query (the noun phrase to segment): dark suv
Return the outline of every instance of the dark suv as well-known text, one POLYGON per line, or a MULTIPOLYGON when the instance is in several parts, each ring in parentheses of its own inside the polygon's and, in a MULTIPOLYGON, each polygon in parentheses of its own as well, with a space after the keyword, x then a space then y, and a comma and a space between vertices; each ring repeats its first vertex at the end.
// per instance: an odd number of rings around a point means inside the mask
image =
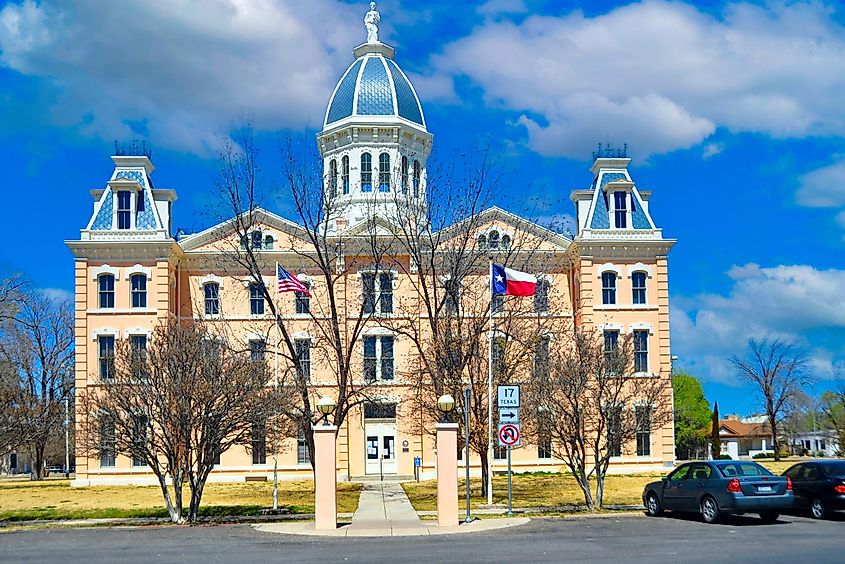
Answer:
POLYGON ((782 475, 791 479, 794 489, 796 508, 809 509, 813 517, 817 519, 822 519, 829 515, 830 510, 845 510, 845 460, 819 460, 799 463, 794 465, 785 471, 782 475))
POLYGON ((791 509, 794 503, 791 479, 777 476, 753 461, 715 460, 685 463, 660 481, 647 484, 643 492, 643 501, 650 516, 657 516, 664 510, 700 513, 707 523, 717 522, 721 514, 758 513, 765 522, 774 522, 782 512, 791 509))

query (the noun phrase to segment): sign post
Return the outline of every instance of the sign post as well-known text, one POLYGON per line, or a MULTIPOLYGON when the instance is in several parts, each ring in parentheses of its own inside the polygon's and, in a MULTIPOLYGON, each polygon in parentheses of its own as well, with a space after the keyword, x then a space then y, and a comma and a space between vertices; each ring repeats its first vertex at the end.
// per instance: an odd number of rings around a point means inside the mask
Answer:
POLYGON ((521 431, 519 423, 520 389, 518 385, 499 385, 497 391, 499 418, 499 426, 498 431, 499 445, 507 448, 508 509, 507 516, 513 515, 512 504, 512 467, 511 452, 513 447, 520 445, 521 431))

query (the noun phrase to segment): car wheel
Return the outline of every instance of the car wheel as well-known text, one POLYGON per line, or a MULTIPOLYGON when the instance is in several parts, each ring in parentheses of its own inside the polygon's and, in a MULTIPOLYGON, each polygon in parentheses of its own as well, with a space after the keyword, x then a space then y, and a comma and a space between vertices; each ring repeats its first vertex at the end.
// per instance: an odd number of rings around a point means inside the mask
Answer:
POLYGON ((716 523, 720 517, 718 505, 715 499, 709 496, 701 501, 700 509, 702 517, 706 523, 716 523))
POLYGON ((649 493, 647 497, 646 507, 648 515, 654 517, 661 515, 663 511, 659 499, 655 493, 649 493))
POLYGON ((765 523, 774 523, 779 518, 779 513, 775 512, 763 512, 759 514, 760 519, 765 523))
POLYGON ((811 513, 814 519, 824 519, 827 514, 827 508, 821 499, 816 498, 812 501, 811 508, 811 513))

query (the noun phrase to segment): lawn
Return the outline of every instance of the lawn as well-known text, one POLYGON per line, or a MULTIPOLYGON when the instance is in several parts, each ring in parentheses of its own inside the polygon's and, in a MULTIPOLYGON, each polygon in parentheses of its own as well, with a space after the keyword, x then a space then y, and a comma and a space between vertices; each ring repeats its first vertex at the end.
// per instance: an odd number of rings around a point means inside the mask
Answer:
MULTIPOLYGON (((23 520, 131 517, 167 517, 163 499, 158 486, 104 486, 71 488, 68 481, 61 479, 52 479, 41 482, 0 480, 0 521, 19 521, 23 520)), ((206 485, 200 512, 201 516, 240 516, 257 515, 259 511, 272 506, 272 482, 210 483, 206 485)), ((296 514, 314 513, 313 482, 309 481, 279 482, 279 505, 296 514)), ((357 507, 361 484, 338 483, 338 512, 354 512, 357 507)), ((183 501, 186 505, 189 500, 189 490, 185 487, 183 501)))
MULTIPOLYGON (((517 474, 513 476, 513 504, 515 508, 538 507, 554 507, 584 504, 583 496, 573 477, 568 474, 546 474, 517 474)), ((641 497, 643 488, 646 483, 661 479, 667 472, 624 475, 610 475, 606 478, 604 501, 604 505, 638 505, 642 503, 641 497)), ((402 485, 416 511, 436 510, 436 481, 406 483, 402 485)), ((507 504, 507 477, 496 475, 493 481, 493 504, 507 504)), ((800 459, 794 458, 777 462, 770 460, 756 460, 774 473, 779 474, 800 459)), ((481 479, 470 479, 472 507, 476 508, 481 504, 486 504, 486 498, 481 497, 481 479)), ((465 511, 465 480, 459 480, 459 502, 461 509, 465 511)))

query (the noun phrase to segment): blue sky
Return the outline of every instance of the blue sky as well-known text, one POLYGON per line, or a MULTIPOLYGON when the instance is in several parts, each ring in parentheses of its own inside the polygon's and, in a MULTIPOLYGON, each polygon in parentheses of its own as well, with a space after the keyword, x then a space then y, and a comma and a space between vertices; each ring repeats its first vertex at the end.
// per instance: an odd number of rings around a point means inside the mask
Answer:
MULTIPOLYGON (((590 152, 598 142, 629 143, 632 175, 640 188, 654 190, 650 211, 666 236, 679 240, 670 257, 673 350, 680 366, 702 378, 709 399, 719 401, 722 411, 754 412, 755 400, 737 381, 727 361, 752 336, 775 335, 798 343, 810 353, 821 391, 845 368, 845 145, 845 9, 837 2, 644 2, 496 0, 473 2, 380 1, 381 39, 397 47, 396 59, 417 86, 438 153, 487 145, 508 172, 509 193, 525 193, 548 217, 572 215, 569 190, 589 185, 590 152)), ((174 224, 193 232, 213 219, 214 146, 246 114, 265 135, 286 128, 310 137, 319 125, 333 86, 351 60, 351 48, 366 39, 362 24, 367 2, 255 0, 207 0, 199 10, 196 2, 47 0, 0 2, 0 190, 6 199, 0 266, 26 272, 38 287, 72 290, 72 257, 62 241, 76 237, 92 212, 88 190, 104 186, 110 172, 113 140, 145 139, 154 148, 155 185, 178 189, 174 224)), ((505 207, 519 206, 503 194, 505 207)))

